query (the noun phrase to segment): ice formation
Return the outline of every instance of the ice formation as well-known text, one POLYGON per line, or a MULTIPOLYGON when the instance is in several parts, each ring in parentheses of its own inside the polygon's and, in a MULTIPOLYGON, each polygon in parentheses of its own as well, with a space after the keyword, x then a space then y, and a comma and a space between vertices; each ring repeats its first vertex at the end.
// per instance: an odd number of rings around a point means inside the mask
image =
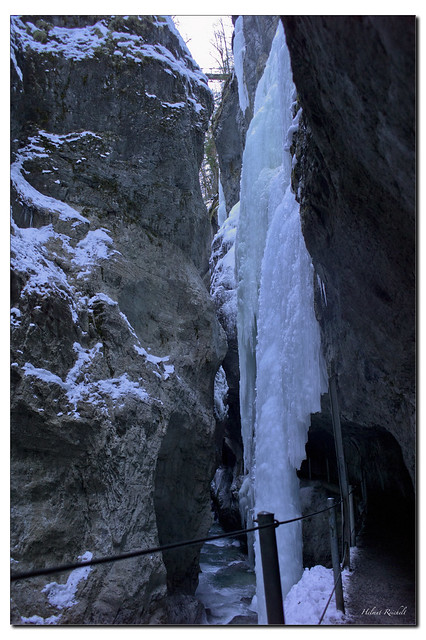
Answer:
POLYGON ((245 41, 243 27, 243 16, 239 16, 235 22, 234 33, 234 46, 233 44, 235 73, 237 77, 240 109, 244 114, 249 105, 249 101, 247 89, 244 79, 243 62, 245 50, 245 41))
POLYGON ((226 205, 223 190, 222 183, 219 174, 219 195, 218 218, 218 223, 219 227, 221 227, 225 221, 227 216, 226 211, 226 205))
MULTIPOLYGON (((240 398, 244 451, 245 479, 240 492, 240 503, 248 527, 258 511, 271 511, 279 521, 300 516, 299 485, 296 472, 305 456, 305 444, 310 423, 310 414, 320 410, 320 396, 326 389, 322 366, 319 328, 314 314, 313 293, 314 270, 301 233, 299 207, 291 188, 292 158, 289 151, 289 141, 297 127, 300 112, 293 118, 295 91, 283 26, 279 23, 268 61, 256 92, 253 118, 248 131, 242 164, 240 214, 236 242, 237 295, 238 305, 237 319, 240 365, 240 398)), ((302 544, 300 522, 277 528, 277 537, 283 593, 283 598, 302 575, 302 544)), ((255 548, 259 625, 266 622, 262 573, 259 560, 259 550, 255 548)))

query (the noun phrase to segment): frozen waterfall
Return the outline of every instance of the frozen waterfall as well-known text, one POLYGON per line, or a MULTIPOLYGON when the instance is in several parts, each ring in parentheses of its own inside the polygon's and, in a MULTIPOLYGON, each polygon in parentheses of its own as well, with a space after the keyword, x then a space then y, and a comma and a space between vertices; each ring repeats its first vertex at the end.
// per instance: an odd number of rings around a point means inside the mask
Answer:
MULTIPOLYGON (((293 117, 295 95, 289 55, 283 28, 280 22, 265 69, 256 91, 254 113, 247 135, 242 166, 239 221, 236 241, 237 317, 240 369, 240 397, 244 450, 245 479, 240 492, 240 503, 247 526, 251 526, 253 516, 263 510, 273 512, 279 521, 300 516, 299 483, 296 472, 305 456, 305 444, 310 423, 310 414, 320 410, 320 394, 326 391, 326 380, 322 366, 319 329, 314 313, 313 286, 314 270, 301 233, 299 207, 291 190, 292 159, 288 148, 300 114, 293 117)), ((277 528, 277 539, 280 563, 283 598, 302 575, 302 543, 300 522, 277 528)), ((266 622, 261 564, 256 560, 257 595, 260 625, 266 622)), ((255 547, 255 559, 260 557, 255 547)))

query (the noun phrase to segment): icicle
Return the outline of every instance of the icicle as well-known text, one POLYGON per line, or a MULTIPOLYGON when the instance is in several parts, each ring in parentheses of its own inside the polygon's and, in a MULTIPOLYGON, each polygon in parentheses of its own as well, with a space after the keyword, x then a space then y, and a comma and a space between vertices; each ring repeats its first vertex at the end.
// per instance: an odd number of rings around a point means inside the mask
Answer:
POLYGON ((318 285, 320 289, 321 294, 321 298, 324 303, 325 306, 327 306, 327 298, 325 284, 322 280, 318 274, 317 275, 317 279, 318 285))
POLYGON ((235 22, 234 31, 234 41, 233 48, 235 73, 237 77, 240 109, 244 114, 249 105, 249 101, 247 89, 244 79, 243 63, 245 51, 245 41, 243 27, 243 16, 239 16, 235 22))
POLYGON ((226 205, 221 179, 219 173, 219 194, 218 217, 218 226, 221 227, 225 221, 227 216, 226 209, 226 205))
MULTIPOLYGON (((280 22, 268 61, 256 92, 253 118, 247 134, 242 167, 240 213, 236 244, 236 265, 238 288, 238 335, 240 362, 240 400, 244 451, 245 477, 240 493, 240 505, 249 527, 253 514, 263 510, 272 511, 279 520, 300 516, 299 484, 296 472, 305 456, 305 444, 310 423, 310 414, 320 410, 320 396, 326 389, 321 367, 320 334, 314 313, 313 290, 313 268, 301 231, 299 206, 291 189, 292 159, 288 151, 293 133, 297 128, 300 112, 293 118, 293 111, 295 91, 283 27, 280 22)), ((283 593, 284 597, 302 574, 302 543, 300 522, 277 529, 277 536, 283 593)), ((266 623, 262 574, 255 548, 259 624, 266 623)))

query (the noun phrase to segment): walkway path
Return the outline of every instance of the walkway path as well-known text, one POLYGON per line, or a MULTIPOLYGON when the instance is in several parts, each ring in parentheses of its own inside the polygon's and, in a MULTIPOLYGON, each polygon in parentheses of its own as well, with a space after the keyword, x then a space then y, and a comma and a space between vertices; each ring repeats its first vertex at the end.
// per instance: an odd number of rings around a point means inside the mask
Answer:
POLYGON ((359 535, 352 562, 353 574, 348 578, 345 596, 347 620, 344 624, 363 625, 416 625, 415 562, 408 550, 412 547, 409 539, 402 534, 392 536, 384 529, 378 530, 372 526, 359 535))

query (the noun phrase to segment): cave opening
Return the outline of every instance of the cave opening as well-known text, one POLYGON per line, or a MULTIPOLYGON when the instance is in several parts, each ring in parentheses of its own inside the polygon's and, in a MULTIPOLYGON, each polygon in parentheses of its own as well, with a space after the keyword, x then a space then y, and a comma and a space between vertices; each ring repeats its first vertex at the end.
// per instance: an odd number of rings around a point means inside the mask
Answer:
MULTIPOLYGON (((392 434, 384 428, 378 425, 368 427, 342 419, 342 435, 347 471, 348 483, 353 489, 356 540, 365 545, 385 550, 392 556, 397 556, 413 569, 416 554, 415 495, 413 484, 403 458, 400 446, 392 434)), ((302 488, 304 483, 318 483, 331 497, 339 492, 339 477, 331 416, 324 412, 312 415, 306 448, 306 457, 298 473, 302 488)))

